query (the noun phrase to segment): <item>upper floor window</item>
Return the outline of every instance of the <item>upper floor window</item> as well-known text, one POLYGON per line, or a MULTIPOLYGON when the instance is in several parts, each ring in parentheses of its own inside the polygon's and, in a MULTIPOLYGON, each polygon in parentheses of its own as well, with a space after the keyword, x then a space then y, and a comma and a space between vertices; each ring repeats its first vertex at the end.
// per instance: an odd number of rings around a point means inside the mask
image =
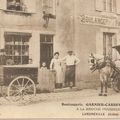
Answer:
POLYGON ((0 0, 0 9, 4 10, 13 11, 26 12, 31 13, 35 13, 36 7, 36 0, 0 0))
POLYGON ((25 11, 25 7, 21 0, 7 0, 7 9, 10 10, 23 11, 25 11))
POLYGON ((104 11, 109 12, 116 12, 116 0, 103 0, 104 11))
POLYGON ((109 12, 116 12, 117 10, 117 4, 118 0, 96 0, 96 10, 100 11, 109 12))
POLYGON ((55 15, 56 11, 56 0, 42 0, 42 4, 43 10, 44 12, 49 13, 55 15))

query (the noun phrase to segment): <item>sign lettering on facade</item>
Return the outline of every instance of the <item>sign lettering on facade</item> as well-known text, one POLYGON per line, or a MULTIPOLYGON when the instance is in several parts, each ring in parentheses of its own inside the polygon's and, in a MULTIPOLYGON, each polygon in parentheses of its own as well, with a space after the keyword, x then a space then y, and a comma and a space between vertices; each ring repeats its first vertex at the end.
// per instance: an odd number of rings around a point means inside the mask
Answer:
POLYGON ((97 25, 101 26, 114 27, 120 27, 120 20, 119 20, 115 18, 110 18, 100 17, 85 15, 80 15, 79 17, 81 25, 82 24, 86 24, 97 25))

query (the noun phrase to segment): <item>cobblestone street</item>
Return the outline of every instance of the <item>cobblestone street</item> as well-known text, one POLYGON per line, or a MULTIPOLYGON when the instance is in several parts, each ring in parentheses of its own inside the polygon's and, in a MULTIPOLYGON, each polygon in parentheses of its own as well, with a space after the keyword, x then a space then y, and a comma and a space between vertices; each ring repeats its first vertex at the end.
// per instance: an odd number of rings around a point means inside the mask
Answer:
MULTIPOLYGON (((98 96, 99 91, 99 87, 98 89, 87 89, 81 90, 77 91, 79 90, 73 91, 75 90, 70 90, 66 92, 62 91, 64 92, 58 92, 44 93, 40 93, 36 95, 36 96, 31 99, 31 101, 27 102, 16 103, 18 104, 16 105, 22 105, 20 106, 24 105, 35 104, 35 103, 46 102, 57 101, 75 99, 83 99, 89 97, 98 96)), ((0 104, 3 105, 11 105, 11 103, 3 97, 1 97, 0 100, 0 104)), ((116 92, 111 89, 109 89, 108 96, 114 94, 116 94, 116 92)))

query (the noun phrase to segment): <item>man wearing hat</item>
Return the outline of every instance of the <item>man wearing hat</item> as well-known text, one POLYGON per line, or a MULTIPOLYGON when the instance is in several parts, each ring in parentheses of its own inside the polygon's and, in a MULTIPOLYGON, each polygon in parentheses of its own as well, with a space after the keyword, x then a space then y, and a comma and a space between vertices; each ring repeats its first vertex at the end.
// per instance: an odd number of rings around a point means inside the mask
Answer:
POLYGON ((68 51, 68 55, 63 58, 64 63, 65 61, 66 66, 65 79, 65 86, 67 87, 68 86, 72 88, 72 86, 75 86, 75 67, 80 61, 75 55, 73 52, 74 51, 68 51))

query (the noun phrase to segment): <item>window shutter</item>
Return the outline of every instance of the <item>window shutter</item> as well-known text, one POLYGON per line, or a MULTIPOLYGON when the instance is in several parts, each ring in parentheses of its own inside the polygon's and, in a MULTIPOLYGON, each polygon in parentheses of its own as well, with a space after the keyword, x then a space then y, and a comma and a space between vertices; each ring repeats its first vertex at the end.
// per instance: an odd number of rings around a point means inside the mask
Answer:
POLYGON ((55 15, 56 11, 56 0, 49 0, 49 9, 50 7, 49 12, 54 15, 55 15))
POLYGON ((95 0, 95 9, 98 11, 103 11, 103 0, 95 0))
POLYGON ((57 14, 56 13, 56 0, 53 0, 53 15, 57 14))
POLYGON ((49 0, 49 13, 53 14, 53 0, 49 0))
POLYGON ((6 10, 7 6, 7 1, 5 0, 0 0, 0 9, 6 10))
POLYGON ((26 7, 26 11, 31 13, 35 13, 36 11, 36 0, 25 0, 23 1, 26 7))
POLYGON ((117 14, 120 14, 120 0, 116 0, 116 2, 117 14))
POLYGON ((46 12, 47 13, 49 13, 50 12, 49 7, 49 0, 42 0, 42 10, 46 12))

